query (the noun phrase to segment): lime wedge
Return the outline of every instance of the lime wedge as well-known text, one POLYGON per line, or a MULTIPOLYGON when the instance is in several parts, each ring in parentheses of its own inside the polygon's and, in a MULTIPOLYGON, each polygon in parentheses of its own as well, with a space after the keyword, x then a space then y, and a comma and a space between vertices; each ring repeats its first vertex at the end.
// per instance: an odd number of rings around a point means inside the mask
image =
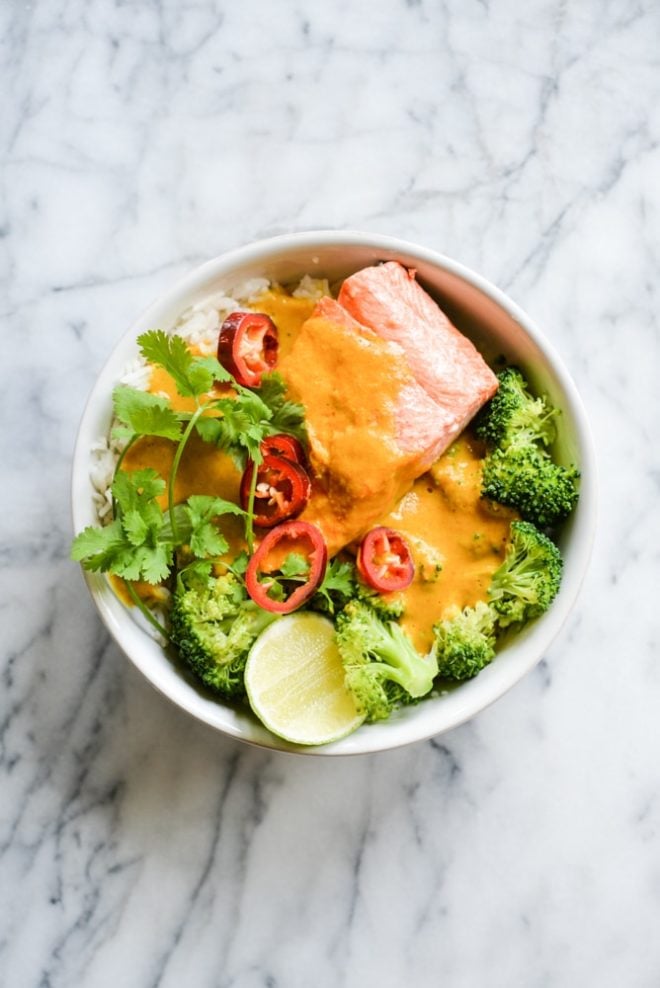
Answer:
POLYGON ((357 710, 353 697, 344 685, 344 672, 340 654, 335 641, 334 627, 328 619, 316 614, 306 612, 288 614, 267 627, 252 646, 245 668, 245 684, 250 704, 255 714, 271 732, 293 743, 304 745, 321 745, 343 737, 355 730, 365 719, 357 710))

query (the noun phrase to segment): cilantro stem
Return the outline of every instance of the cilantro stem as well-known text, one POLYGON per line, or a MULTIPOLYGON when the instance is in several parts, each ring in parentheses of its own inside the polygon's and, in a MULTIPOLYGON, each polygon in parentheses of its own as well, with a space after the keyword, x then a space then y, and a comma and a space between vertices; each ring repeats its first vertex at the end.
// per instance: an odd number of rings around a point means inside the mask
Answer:
POLYGON ((175 482, 183 452, 197 421, 201 416, 205 410, 205 406, 199 405, 190 419, 177 447, 169 477, 168 484, 168 510, 174 543, 178 544, 179 540, 178 529, 176 521, 174 509, 175 505, 174 500, 174 496, 175 482))
POLYGON ((166 640, 171 641, 171 637, 167 631, 160 623, 145 604, 135 589, 134 584, 130 581, 124 581, 128 593, 134 603, 149 622, 166 640))
POLYGON ((258 465, 253 462, 253 466, 250 485, 245 523, 245 535, 249 553, 253 554, 254 536, 254 505, 257 481, 258 473, 258 465))
POLYGON ((120 469, 124 459, 129 450, 140 437, 140 433, 134 433, 124 447, 117 460, 115 467, 114 476, 116 476, 120 469))

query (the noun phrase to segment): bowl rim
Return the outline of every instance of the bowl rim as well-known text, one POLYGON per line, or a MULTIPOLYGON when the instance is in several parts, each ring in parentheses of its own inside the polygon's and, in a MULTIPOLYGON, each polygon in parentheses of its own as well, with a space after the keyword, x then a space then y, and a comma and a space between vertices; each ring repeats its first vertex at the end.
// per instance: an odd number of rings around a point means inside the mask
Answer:
MULTIPOLYGON (((280 235, 263 239, 226 251, 186 272, 148 305, 114 343, 89 393, 78 426, 71 471, 71 500, 73 528, 77 533, 83 525, 81 498, 89 497, 90 444, 84 428, 97 404, 110 398, 105 378, 116 353, 145 329, 159 321, 156 316, 170 300, 198 292, 209 279, 226 276, 245 263, 265 262, 280 252, 299 249, 360 247, 402 255, 443 270, 472 286, 512 318, 543 354, 565 395, 568 412, 579 443, 582 480, 579 505, 580 521, 571 536, 573 563, 569 581, 565 577, 560 594, 549 611, 532 624, 536 647, 525 650, 494 676, 482 679, 484 673, 470 681, 470 693, 459 688, 451 694, 451 715, 441 725, 435 724, 438 710, 447 711, 447 703, 418 717, 409 721, 387 722, 386 742, 363 728, 336 742, 322 746, 294 746, 273 735, 266 739, 251 737, 234 725, 221 725, 196 708, 184 689, 179 696, 152 675, 135 651, 128 625, 146 635, 126 611, 127 623, 116 621, 101 590, 107 583, 105 576, 83 571, 85 582, 103 623, 119 647, 156 690, 188 714, 222 734, 264 749, 307 755, 329 756, 366 754, 396 748, 446 733, 466 722, 501 697, 538 664, 564 624, 574 604, 586 574, 594 542, 597 518, 597 474, 595 449, 590 424, 575 383, 553 345, 523 309, 492 282, 460 262, 438 251, 392 236, 353 230, 322 229, 280 235), (360 737, 360 744, 350 740, 360 737)), ((414 710, 424 711, 424 703, 414 710)), ((527 637, 528 628, 519 634, 527 637)), ((189 687, 181 678, 180 685, 189 687)))

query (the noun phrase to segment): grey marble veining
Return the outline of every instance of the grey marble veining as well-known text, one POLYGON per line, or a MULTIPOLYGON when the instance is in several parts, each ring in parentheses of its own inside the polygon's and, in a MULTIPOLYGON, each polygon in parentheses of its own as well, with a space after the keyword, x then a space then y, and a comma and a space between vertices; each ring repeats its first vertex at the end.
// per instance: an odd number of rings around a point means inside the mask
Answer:
POLYGON ((9 988, 220 986, 234 988, 451 986, 653 988, 660 983, 660 681, 658 600, 660 539, 660 327, 660 8, 656 2, 531 0, 331 2, 122 2, 7 3, 0 5, 0 284, 2 404, 0 799, 0 984, 9 988), (593 562, 575 613, 536 671, 474 721, 436 740, 383 755, 322 761, 262 752, 217 737, 166 703, 129 666, 100 625, 76 567, 67 561, 70 530, 68 483, 73 439, 86 394, 119 333, 152 298, 192 264, 256 237, 324 225, 389 232, 442 250, 485 274, 522 304, 559 348, 586 401, 597 441, 601 479, 600 525, 593 562))

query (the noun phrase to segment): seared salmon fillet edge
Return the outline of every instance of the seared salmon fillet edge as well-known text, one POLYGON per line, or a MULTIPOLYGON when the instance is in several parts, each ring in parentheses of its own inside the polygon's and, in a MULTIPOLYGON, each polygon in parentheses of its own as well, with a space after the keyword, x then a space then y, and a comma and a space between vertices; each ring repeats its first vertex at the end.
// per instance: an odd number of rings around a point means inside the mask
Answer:
POLYGON ((414 376, 430 397, 446 411, 447 425, 437 455, 449 446, 483 405, 497 391, 498 383, 496 377, 472 342, 454 326, 438 305, 416 280, 415 273, 394 260, 363 269, 344 280, 337 301, 353 318, 383 338, 401 346, 414 376))

